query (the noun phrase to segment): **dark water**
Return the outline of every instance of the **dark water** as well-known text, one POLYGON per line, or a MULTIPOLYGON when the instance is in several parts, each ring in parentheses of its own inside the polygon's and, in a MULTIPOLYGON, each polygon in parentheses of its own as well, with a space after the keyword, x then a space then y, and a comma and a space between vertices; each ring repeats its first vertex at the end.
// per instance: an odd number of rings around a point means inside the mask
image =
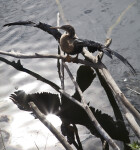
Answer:
MULTIPOLYGON (((140 97, 126 88, 128 87, 140 92, 140 65, 139 61, 140 55, 140 1, 125 0, 121 1, 101 0, 81 0, 61 1, 62 11, 60 5, 58 6, 57 1, 47 0, 43 0, 39 1, 35 0, 26 0, 22 1, 12 0, 0 0, 0 50, 9 51, 14 50, 23 53, 33 53, 37 52, 55 54, 57 51, 57 43, 53 38, 53 37, 38 29, 34 28, 21 26, 17 27, 7 27, 3 28, 3 25, 7 23, 22 20, 30 20, 36 22, 40 21, 46 23, 56 26, 57 11, 61 10, 68 22, 75 27, 78 37, 90 39, 104 43, 109 31, 110 27, 115 24, 118 18, 126 8, 134 2, 136 3, 127 10, 114 27, 109 37, 111 37, 113 41, 111 48, 115 50, 128 59, 137 72, 137 76, 135 77, 129 72, 128 68, 115 58, 111 60, 105 56, 103 60, 113 77, 121 89, 130 101, 134 104, 136 108, 140 110, 140 97)), ((9 120, 0 122, 0 127, 3 131, 5 139, 7 150, 16 149, 36 149, 34 141, 43 149, 47 140, 49 141, 50 134, 46 136, 46 129, 42 130, 43 126, 36 121, 27 113, 18 110, 14 104, 9 100, 8 96, 17 89, 26 91, 28 93, 46 91, 55 92, 50 87, 38 81, 24 73, 19 72, 0 61, 0 117, 3 116, 9 120), (43 146, 38 142, 41 137, 44 141, 43 146), (30 142, 26 146, 23 144, 27 138, 30 142), (31 139, 34 138, 34 139, 31 145, 31 139), (18 119, 23 117, 25 119, 18 119), (17 135, 15 132, 17 129, 17 135), (41 132, 38 135, 37 132, 41 132)), ((60 85, 57 73, 56 60, 48 59, 34 59, 30 60, 21 60, 21 63, 26 67, 41 74, 48 79, 60 85)), ((104 91, 100 85, 98 79, 95 79, 89 89, 84 93, 85 97, 90 96, 87 101, 91 101, 91 105, 100 110, 113 116, 112 110, 104 91)), ((85 149, 93 149, 93 147, 89 141, 85 142, 89 132, 85 130, 80 130, 85 149)), ((66 86, 68 92, 73 93, 73 86, 67 74, 66 77, 66 86)), ((73 73, 75 76, 78 65, 72 64, 68 64, 73 73)), ((57 144, 59 148, 55 147, 50 144, 47 149, 60 149, 61 145, 57 144)), ((101 149, 98 145, 101 143, 96 139, 93 140, 97 145, 96 150, 101 149)), ((14 58, 3 56, 11 60, 17 60, 14 58)), ((64 24, 63 19, 60 19, 60 25, 64 24)), ((0 142, 0 148, 2 146, 0 142)))

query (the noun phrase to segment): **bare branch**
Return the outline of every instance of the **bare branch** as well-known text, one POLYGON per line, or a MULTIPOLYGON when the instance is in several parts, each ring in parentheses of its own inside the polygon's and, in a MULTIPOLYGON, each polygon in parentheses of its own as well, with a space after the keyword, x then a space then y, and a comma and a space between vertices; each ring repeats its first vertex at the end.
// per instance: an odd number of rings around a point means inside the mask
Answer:
MULTIPOLYGON (((78 59, 78 63, 84 64, 92 67, 96 69, 99 69, 100 72, 107 82, 113 91, 113 92, 116 96, 117 93, 122 93, 118 87, 115 82, 112 78, 110 74, 108 72, 105 66, 106 65, 103 65, 100 61, 99 63, 96 57, 95 57, 89 52, 85 49, 83 51, 83 55, 87 58, 88 58, 89 61, 85 61, 85 60, 78 59)), ((19 53, 11 52, 6 52, 0 51, 0 54, 6 55, 14 57, 23 59, 36 58, 50 58, 61 59, 65 59, 65 56, 55 55, 51 55, 37 54, 33 54, 27 55, 19 53)), ((124 102, 124 99, 129 103, 124 103, 126 106, 127 107, 128 107, 131 112, 133 112, 136 117, 139 118, 139 114, 135 109, 134 107, 129 107, 133 105, 129 104, 130 103, 125 97, 124 97, 120 99, 124 102)), ((55 87, 55 89, 61 93, 61 92, 60 88, 56 87, 58 88, 55 87)), ((24 72, 30 73, 26 70, 26 72, 24 69, 24 72)), ((44 78, 42 81, 44 82, 44 78)), ((17 69, 16 66, 15 68, 17 69)))
POLYGON ((78 130, 75 124, 73 124, 74 130, 75 130, 76 138, 77 141, 79 145, 79 149, 82 150, 83 150, 83 148, 78 134, 78 130))
MULTIPOLYGON (((112 41, 113 40, 109 38, 108 40, 107 38, 104 45, 107 47, 109 47, 111 45, 112 41)), ((100 58, 100 61, 103 57, 104 53, 102 52, 98 52, 98 55, 95 57, 100 58)))
MULTIPOLYGON (((67 57, 63 55, 59 55, 45 54, 41 54, 37 53, 33 54, 24 54, 16 52, 12 52, 14 51, 10 52, 0 51, 0 54, 13 57, 23 59, 28 59, 35 58, 33 59, 40 58, 50 58, 59 59, 63 59, 63 60, 67 57)), ((95 68, 95 69, 100 68, 100 64, 98 63, 94 63, 94 64, 86 60, 78 59, 76 63, 83 64, 87 66, 89 66, 95 68)), ((74 61, 73 63, 75 63, 74 61)))
MULTIPOLYGON (((140 120, 140 114, 128 100, 124 95, 121 90, 120 90, 118 86, 108 71, 105 65, 101 62, 100 63, 100 68, 98 68, 98 71, 100 74, 104 79, 112 90, 113 93, 118 101, 118 102, 121 101, 122 103, 132 114, 133 113, 136 118, 140 120)), ((82 53, 90 62, 97 63, 98 61, 97 57, 94 56, 89 52, 85 49, 84 48, 82 53)), ((129 123, 130 122, 133 120, 129 119, 129 123)), ((126 116, 126 112, 124 110, 125 114, 125 118, 126 116)), ((135 127, 134 125, 132 129, 136 128, 135 127)), ((133 125, 133 122, 130 124, 133 125)), ((133 115, 131 114, 131 115, 132 117, 133 115)), ((130 115, 128 116, 127 117, 131 116, 130 115)), ((137 125, 138 127, 138 124, 137 125)))
MULTIPOLYGON (((23 68, 23 65, 19 70, 19 68, 12 64, 12 66, 18 70, 23 71, 30 74, 31 75, 44 82, 52 86, 55 90, 64 95, 77 104, 85 110, 86 110, 86 112, 91 120, 91 121, 96 128, 99 132, 105 139, 114 149, 119 150, 119 148, 110 137, 102 128, 99 124, 96 119, 93 115, 93 114, 87 105, 86 104, 83 108, 83 104, 82 106, 81 103, 76 100, 75 100, 69 95, 59 88, 58 86, 51 82, 49 81, 48 83, 48 80, 43 78, 39 75, 30 71, 30 70, 23 68)), ((5 52, 0 51, 0 54, 8 55, 13 57, 20 58, 25 58, 23 59, 28 58, 51 58, 64 59, 65 57, 58 55, 49 55, 37 54, 27 55, 18 53, 8 52, 5 53, 5 52)), ((82 60, 78 59, 78 62, 92 67, 97 69, 98 68, 100 67, 99 63, 91 63, 85 60, 82 60)), ((90 55, 91 59, 93 55, 90 52, 91 56, 90 55)))
POLYGON ((84 99, 83 94, 78 84, 75 80, 67 65, 66 65, 64 61, 63 64, 65 68, 71 79, 77 90, 78 91, 81 98, 82 104, 85 105, 86 103, 84 99))
MULTIPOLYGON (((125 116, 132 129, 138 138, 140 139, 140 128, 137 123, 134 117, 124 105, 123 105, 121 100, 119 101, 118 101, 120 105, 121 106, 122 106, 124 113, 125 116)), ((120 99, 120 97, 117 98, 120 99)))
POLYGON ((140 95, 140 92, 136 92, 138 91, 132 89, 128 87, 127 86, 128 89, 137 94, 140 95))
MULTIPOLYGON (((64 70, 63 61, 65 60, 61 59, 63 60, 59 61, 58 62, 60 66, 59 70, 57 71, 59 71, 59 75, 61 83, 61 86, 64 91, 64 70)), ((57 27, 61 26, 60 25, 60 15, 58 11, 57 16, 57 27)), ((60 54, 61 57, 62 55, 62 51, 60 45, 58 45, 58 51, 60 54)), ((59 29, 58 30, 59 32, 59 29)))
POLYGON ((40 111, 33 102, 29 102, 30 107, 32 108, 33 112, 42 123, 51 131, 54 135, 61 143, 67 150, 73 150, 69 143, 65 140, 64 136, 62 136, 54 126, 46 119, 45 115, 40 112, 40 111))
POLYGON ((18 70, 26 73, 29 74, 34 77, 38 80, 39 80, 49 85, 57 91, 59 92, 60 87, 54 83, 44 78, 40 75, 30 70, 23 67, 20 63, 20 61, 16 62, 18 63, 14 62, 11 62, 4 58, 0 57, 0 61, 2 61, 8 64, 9 65, 13 66, 14 68, 18 70))
POLYGON ((77 90, 78 91, 81 98, 81 103, 82 101, 83 108, 87 114, 91 121, 93 125, 101 135, 111 146, 114 150, 119 150, 119 148, 109 135, 108 135, 98 122, 94 115, 93 114, 89 107, 84 99, 83 94, 79 86, 75 80, 67 65, 64 63, 63 64, 69 75, 77 90))
MULTIPOLYGON (((65 89, 64 84, 64 68, 63 64, 64 60, 62 59, 60 63, 60 74, 61 86, 63 90, 65 89)), ((62 56, 62 51, 60 46, 59 44, 60 56, 62 56)))

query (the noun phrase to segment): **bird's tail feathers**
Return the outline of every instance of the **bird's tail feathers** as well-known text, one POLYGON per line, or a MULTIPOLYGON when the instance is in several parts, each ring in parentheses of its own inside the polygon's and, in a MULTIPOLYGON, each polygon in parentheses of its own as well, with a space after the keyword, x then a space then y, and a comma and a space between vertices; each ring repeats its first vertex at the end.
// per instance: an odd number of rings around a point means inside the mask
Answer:
POLYGON ((114 51, 109 49, 111 51, 112 55, 113 55, 123 62, 130 70, 134 76, 135 74, 136 76, 136 72, 132 65, 128 62, 128 60, 123 57, 123 56, 118 53, 114 51))
POLYGON ((112 59, 112 51, 107 48, 103 48, 102 50, 106 55, 112 59))

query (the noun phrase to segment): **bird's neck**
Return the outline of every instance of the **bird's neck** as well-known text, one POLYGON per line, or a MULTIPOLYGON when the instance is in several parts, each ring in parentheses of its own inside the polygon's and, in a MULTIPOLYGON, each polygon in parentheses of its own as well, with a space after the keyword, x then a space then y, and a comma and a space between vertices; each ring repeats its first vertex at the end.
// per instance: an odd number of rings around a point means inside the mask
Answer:
POLYGON ((75 36, 75 31, 73 30, 72 30, 68 32, 67 30, 67 33, 70 38, 74 38, 75 36))

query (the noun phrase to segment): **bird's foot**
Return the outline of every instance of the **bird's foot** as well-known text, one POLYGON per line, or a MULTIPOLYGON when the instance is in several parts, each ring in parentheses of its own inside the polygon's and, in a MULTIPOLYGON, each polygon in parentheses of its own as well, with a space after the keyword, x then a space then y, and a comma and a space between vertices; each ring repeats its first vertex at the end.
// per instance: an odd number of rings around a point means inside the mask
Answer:
POLYGON ((75 58, 72 58, 72 62, 74 63, 78 63, 78 53, 75 58))
POLYGON ((72 62, 72 58, 73 59, 70 55, 67 55, 64 60, 66 62, 72 62))
POLYGON ((69 55, 68 54, 64 60, 66 62, 68 62, 71 63, 69 62, 78 63, 78 55, 75 57, 74 58, 69 55))

